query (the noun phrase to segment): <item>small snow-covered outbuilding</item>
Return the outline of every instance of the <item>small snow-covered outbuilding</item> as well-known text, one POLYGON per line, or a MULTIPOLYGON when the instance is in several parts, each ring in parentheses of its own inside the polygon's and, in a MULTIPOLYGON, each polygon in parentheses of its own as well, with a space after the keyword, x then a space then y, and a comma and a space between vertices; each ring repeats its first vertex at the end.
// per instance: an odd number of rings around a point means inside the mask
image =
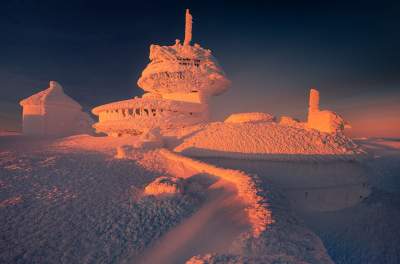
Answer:
POLYGON ((87 113, 83 112, 80 104, 64 93, 63 88, 55 81, 50 81, 48 88, 21 101, 20 104, 23 108, 23 134, 27 135, 50 136, 62 136, 86 133, 92 133, 93 131, 92 127, 93 122, 91 118, 87 113))

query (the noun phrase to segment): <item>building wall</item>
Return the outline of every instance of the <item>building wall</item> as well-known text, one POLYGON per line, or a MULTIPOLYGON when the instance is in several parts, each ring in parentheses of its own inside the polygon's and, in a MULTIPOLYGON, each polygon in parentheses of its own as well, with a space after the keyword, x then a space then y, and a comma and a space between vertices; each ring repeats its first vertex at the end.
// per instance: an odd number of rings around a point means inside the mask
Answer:
POLYGON ((80 112, 80 108, 73 108, 65 106, 45 106, 45 117, 44 130, 45 135, 70 135, 74 134, 78 115, 80 112))
POLYGON ((44 112, 42 107, 38 105, 35 105, 31 106, 24 106, 23 109, 23 134, 28 135, 43 135, 44 133, 44 125, 45 121, 44 112))
POLYGON ((60 105, 47 106, 35 105, 25 105, 23 108, 23 135, 42 136, 63 136, 84 133, 91 133, 91 121, 89 116, 80 110, 80 108, 60 105))
POLYGON ((168 93, 162 94, 162 98, 164 99, 180 101, 186 102, 197 103, 205 103, 207 98, 204 94, 202 94, 199 92, 192 92, 190 93, 168 93))

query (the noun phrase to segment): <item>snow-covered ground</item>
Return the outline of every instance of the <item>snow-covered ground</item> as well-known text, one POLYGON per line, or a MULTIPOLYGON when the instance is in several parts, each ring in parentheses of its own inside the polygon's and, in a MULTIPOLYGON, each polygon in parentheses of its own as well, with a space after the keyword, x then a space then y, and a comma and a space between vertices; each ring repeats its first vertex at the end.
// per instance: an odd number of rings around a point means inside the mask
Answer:
MULTIPOLYGON (((45 150, 48 142, 44 141, 37 147, 31 144, 32 149, 4 148, 11 140, 19 141, 19 138, 1 138, 3 144, 0 148, 0 189, 1 246, 0 263, 111 263, 132 262, 150 243, 158 239, 169 229, 194 212, 200 204, 201 199, 187 195, 162 199, 151 197, 141 197, 140 193, 144 186, 161 174, 156 169, 148 170, 134 160, 118 160, 101 152, 87 151, 78 151, 54 148, 45 150)), ((25 146, 29 146, 29 141, 25 140, 25 146)))
POLYGON ((361 141, 363 145, 373 151, 374 159, 357 162, 292 162, 250 161, 209 158, 202 161, 229 169, 224 170, 182 157, 185 161, 179 164, 171 163, 161 151, 132 149, 124 159, 115 158, 117 146, 133 144, 138 138, 108 138, 83 135, 60 139, 32 139, 16 135, 0 135, 0 201, 1 263, 147 263, 181 263, 189 259, 194 263, 332 263, 331 258, 337 263, 399 263, 400 214, 399 191, 400 153, 397 141, 361 141), (142 194, 145 187, 159 176, 183 177, 185 187, 183 193, 160 197, 142 194), (255 210, 249 202, 257 202, 258 196, 265 199, 264 207, 271 215, 273 222, 268 222, 264 231, 251 216, 257 217, 261 211, 255 210), (252 236, 255 225, 260 232, 252 236), (192 166, 201 166, 194 172, 192 166))

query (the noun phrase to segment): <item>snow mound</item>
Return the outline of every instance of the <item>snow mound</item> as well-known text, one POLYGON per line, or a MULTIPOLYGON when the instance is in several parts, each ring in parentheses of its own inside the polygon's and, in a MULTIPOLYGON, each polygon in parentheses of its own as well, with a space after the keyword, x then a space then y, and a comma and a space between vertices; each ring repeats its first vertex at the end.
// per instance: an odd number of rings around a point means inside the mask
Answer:
POLYGON ((161 176, 146 186, 144 192, 148 195, 156 195, 154 196, 163 195, 171 195, 178 194, 182 193, 183 189, 183 184, 182 179, 174 177, 162 176, 161 176))
POLYGON ((275 121, 275 117, 267 113, 257 112, 251 112, 249 113, 239 113, 230 115, 224 122, 229 123, 236 123, 253 122, 260 121, 271 122, 275 121))
POLYGON ((185 138, 181 144, 177 146, 174 150, 190 156, 205 157, 220 157, 250 159, 271 160, 297 160, 320 159, 324 160, 337 159, 354 159, 359 154, 366 153, 350 139, 340 133, 329 134, 310 129, 305 129, 283 125, 271 122, 224 123, 217 122, 207 124, 204 129, 185 138))

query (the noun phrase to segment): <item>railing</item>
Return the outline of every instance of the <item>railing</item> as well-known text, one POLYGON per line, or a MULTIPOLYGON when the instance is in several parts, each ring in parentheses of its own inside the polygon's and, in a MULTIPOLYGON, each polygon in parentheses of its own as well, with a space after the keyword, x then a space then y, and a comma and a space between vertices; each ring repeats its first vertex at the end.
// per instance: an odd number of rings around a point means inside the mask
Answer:
POLYGON ((99 122, 121 120, 139 118, 150 118, 165 117, 173 115, 182 115, 190 117, 194 117, 199 115, 201 113, 197 113, 189 112, 187 113, 169 110, 153 108, 145 108, 141 107, 137 108, 123 108, 110 110, 106 110, 99 112, 99 122))
POLYGON ((164 109, 156 109, 136 108, 121 108, 123 109, 106 110, 99 113, 99 120, 100 122, 110 120, 120 120, 133 118, 138 117, 150 117, 161 116, 164 111, 162 110, 164 109))

